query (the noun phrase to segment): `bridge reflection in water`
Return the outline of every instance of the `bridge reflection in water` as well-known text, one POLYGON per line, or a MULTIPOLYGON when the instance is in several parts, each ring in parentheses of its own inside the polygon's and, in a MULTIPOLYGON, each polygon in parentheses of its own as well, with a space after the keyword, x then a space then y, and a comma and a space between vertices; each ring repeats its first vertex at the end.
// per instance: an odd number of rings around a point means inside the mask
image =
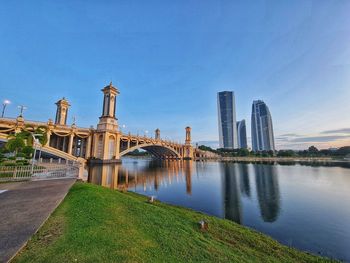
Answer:
POLYGON ((130 166, 118 164, 93 165, 89 167, 88 181, 92 183, 113 189, 124 190, 132 189, 138 186, 142 186, 144 191, 153 189, 157 191, 161 185, 171 185, 173 181, 179 182, 179 180, 186 182, 185 188, 188 195, 192 195, 192 186, 191 179, 193 171, 193 166, 192 161, 152 160, 141 165, 136 161, 130 166))
POLYGON ((188 207, 203 212, 234 221, 243 225, 243 204, 242 199, 252 200, 251 180, 255 177, 256 195, 256 203, 258 203, 262 220, 266 222, 273 222, 277 220, 280 209, 280 200, 278 179, 275 171, 275 167, 271 165, 264 165, 258 164, 253 166, 245 164, 231 163, 218 163, 214 162, 210 163, 196 162, 190 160, 186 161, 166 160, 147 160, 126 158, 122 164, 115 164, 93 165, 89 167, 88 180, 89 182, 113 189, 126 191, 129 190, 148 195, 156 195, 158 199, 174 204, 188 207))

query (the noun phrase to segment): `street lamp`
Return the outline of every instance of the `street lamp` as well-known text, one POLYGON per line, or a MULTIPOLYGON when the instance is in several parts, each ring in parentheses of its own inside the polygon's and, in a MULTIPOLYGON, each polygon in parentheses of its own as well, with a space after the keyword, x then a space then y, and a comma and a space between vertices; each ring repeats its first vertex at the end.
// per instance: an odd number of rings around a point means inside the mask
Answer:
POLYGON ((145 137, 147 137, 147 136, 149 132, 150 131, 146 130, 143 132, 145 133, 145 137))
POLYGON ((34 169, 34 165, 36 153, 37 152, 36 145, 37 143, 38 145, 39 141, 36 137, 35 139, 35 136, 44 136, 41 134, 37 134, 31 133, 31 135, 33 139, 34 152, 32 161, 31 170, 31 175, 33 175, 34 169))
POLYGON ((123 133, 123 131, 126 127, 126 125, 124 124, 120 126, 121 133, 122 131, 123 133))
POLYGON ((11 103, 9 100, 5 99, 3 102, 2 116, 1 116, 3 119, 5 111, 7 105, 11 103))
POLYGON ((19 117, 23 117, 23 111, 27 109, 27 107, 22 105, 18 106, 19 110, 20 108, 20 113, 19 117))

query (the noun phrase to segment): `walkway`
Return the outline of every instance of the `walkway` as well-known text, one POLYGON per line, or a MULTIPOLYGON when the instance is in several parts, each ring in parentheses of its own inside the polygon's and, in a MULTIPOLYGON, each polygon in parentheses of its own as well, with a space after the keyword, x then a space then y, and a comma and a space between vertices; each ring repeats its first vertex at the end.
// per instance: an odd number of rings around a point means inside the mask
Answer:
POLYGON ((37 230, 53 211, 62 200, 76 179, 58 179, 56 180, 32 181, 0 184, 0 262, 6 262, 18 251, 37 230))

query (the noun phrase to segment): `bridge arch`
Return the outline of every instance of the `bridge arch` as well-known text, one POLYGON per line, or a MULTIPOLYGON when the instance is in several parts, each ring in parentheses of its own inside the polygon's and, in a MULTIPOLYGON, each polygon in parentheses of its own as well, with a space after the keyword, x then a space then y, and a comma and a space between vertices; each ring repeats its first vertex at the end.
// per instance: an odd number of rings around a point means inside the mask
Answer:
POLYGON ((163 158, 161 157, 169 156, 175 158, 182 158, 179 152, 173 148, 169 146, 160 144, 156 144, 144 143, 129 148, 125 150, 120 153, 120 157, 124 156, 130 152, 135 151, 133 150, 141 149, 145 150, 150 153, 154 156, 158 158, 163 158))

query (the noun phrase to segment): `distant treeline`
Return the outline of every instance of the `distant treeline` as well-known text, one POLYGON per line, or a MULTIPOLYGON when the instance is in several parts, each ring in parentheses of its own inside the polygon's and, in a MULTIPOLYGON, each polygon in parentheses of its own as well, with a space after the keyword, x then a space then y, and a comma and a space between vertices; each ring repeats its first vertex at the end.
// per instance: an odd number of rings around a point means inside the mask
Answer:
POLYGON ((205 151, 209 151, 220 155, 224 157, 231 157, 231 156, 235 157, 239 156, 241 157, 245 156, 260 157, 275 157, 273 156, 282 157, 345 157, 346 155, 350 155, 350 146, 345 146, 335 150, 331 149, 326 149, 318 150, 315 146, 311 146, 306 150, 302 150, 296 151, 292 150, 266 151, 262 151, 258 152, 250 151, 247 149, 228 149, 220 148, 215 150, 210 147, 202 145, 197 148, 205 151))
POLYGON ((141 151, 137 149, 136 149, 133 151, 128 153, 127 155, 132 156, 149 156, 150 154, 146 151, 141 151))

